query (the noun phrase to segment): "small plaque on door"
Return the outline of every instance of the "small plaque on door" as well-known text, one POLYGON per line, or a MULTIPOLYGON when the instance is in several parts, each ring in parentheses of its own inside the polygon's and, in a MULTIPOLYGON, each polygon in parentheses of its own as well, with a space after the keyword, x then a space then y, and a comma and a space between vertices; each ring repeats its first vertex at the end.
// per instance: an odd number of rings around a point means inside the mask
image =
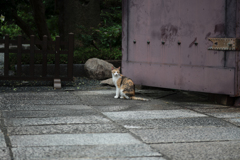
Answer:
POLYGON ((209 40, 213 42, 213 43, 212 47, 207 48, 210 50, 240 50, 240 39, 234 38, 209 38, 209 40))

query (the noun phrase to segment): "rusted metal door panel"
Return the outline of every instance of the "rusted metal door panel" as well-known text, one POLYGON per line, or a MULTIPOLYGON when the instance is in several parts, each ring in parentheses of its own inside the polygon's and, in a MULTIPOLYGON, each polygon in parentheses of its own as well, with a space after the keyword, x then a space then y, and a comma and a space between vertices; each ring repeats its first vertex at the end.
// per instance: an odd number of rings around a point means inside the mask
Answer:
POLYGON ((226 60, 224 66, 227 67, 231 68, 235 68, 236 64, 235 60, 236 62, 236 53, 239 53, 235 51, 228 51, 226 55, 225 53, 226 57, 227 58, 223 58, 226 60))
POLYGON ((123 51, 123 74, 133 79, 137 84, 196 91, 234 95, 239 95, 239 91, 236 87, 240 81, 238 77, 238 65, 240 60, 235 51, 227 51, 207 50, 213 44, 207 39, 211 37, 233 37, 240 34, 240 29, 236 27, 236 24, 240 24, 239 11, 238 11, 240 3, 236 0, 226 1, 228 0, 136 0, 123 0, 123 39, 122 43, 123 51))
POLYGON ((234 93, 234 85, 230 84, 229 85, 229 81, 234 82, 234 69, 209 68, 195 67, 181 66, 167 65, 151 64, 151 71, 148 63, 129 63, 123 62, 123 67, 129 69, 128 72, 124 72, 124 75, 131 77, 136 84, 151 86, 166 88, 180 89, 183 90, 196 91, 212 93, 224 94, 233 95, 234 93), (225 77, 229 77, 232 79, 227 78, 225 77))
POLYGON ((128 32, 131 39, 129 42, 128 40, 129 46, 131 45, 133 46, 132 47, 128 47, 129 51, 130 52, 135 54, 128 54, 128 60, 133 61, 145 61, 145 60, 147 56, 147 49, 146 45, 147 43, 146 39, 147 39, 149 25, 148 22, 149 18, 145 18, 149 16, 148 11, 148 7, 146 2, 145 4, 145 0, 139 0, 136 6, 134 2, 130 4, 132 9, 130 10, 129 11, 131 16, 129 16, 129 22, 133 22, 131 23, 129 23, 129 30, 128 32), (132 42, 137 39, 136 43, 132 42), (139 14, 134 14, 137 13, 139 14), (133 44, 134 44, 136 45, 132 45, 133 44))

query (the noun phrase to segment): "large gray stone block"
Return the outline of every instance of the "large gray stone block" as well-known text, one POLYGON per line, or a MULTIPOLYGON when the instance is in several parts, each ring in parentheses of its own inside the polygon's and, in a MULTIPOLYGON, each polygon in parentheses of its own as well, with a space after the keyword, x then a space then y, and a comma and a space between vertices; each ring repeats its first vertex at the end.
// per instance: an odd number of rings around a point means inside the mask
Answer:
POLYGON ((240 138, 240 129, 236 127, 185 127, 183 128, 162 129, 130 129, 133 133, 140 137, 144 142, 149 143, 165 143, 190 142, 211 141, 218 141, 239 140, 240 138))
POLYGON ((109 63, 106 61, 96 58, 92 58, 90 59, 85 63, 84 68, 84 69, 86 73, 89 78, 102 80, 103 79, 111 78, 112 76, 111 72, 111 68, 114 67, 111 63, 109 63))
POLYGON ((80 116, 75 116, 57 117, 38 118, 14 118, 4 119, 5 121, 5 125, 8 126, 30 126, 45 125, 49 125, 70 124, 79 124, 83 123, 85 124, 89 123, 93 124, 98 123, 111 123, 111 121, 101 115, 84 115, 80 116))
POLYGON ((13 148, 12 151, 13 149, 14 158, 18 160, 25 160, 32 159, 36 160, 49 159, 56 159, 54 160, 60 159, 83 160, 81 159, 93 160, 97 160, 95 159, 102 160, 157 160, 164 160, 161 156, 161 154, 157 152, 152 149, 148 145, 142 144, 131 144, 127 145, 94 145, 90 146, 86 145, 82 146, 61 146, 39 147, 25 147, 13 148))
POLYGON ((128 133, 92 133, 88 134, 60 134, 40 135, 18 135, 10 136, 10 139, 13 147, 26 146, 51 146, 72 145, 122 145, 135 144, 139 144, 143 143, 141 142, 128 133))
POLYGON ((175 160, 239 160, 240 158, 240 141, 226 141, 221 142, 217 141, 219 142, 210 142, 190 143, 176 143, 160 144, 156 144, 150 145, 153 147, 159 150, 163 154, 167 155, 170 159, 175 160))
POLYGON ((106 123, 108 124, 76 124, 58 125, 54 125, 34 126, 28 126, 12 127, 8 127, 8 134, 11 135, 29 135, 56 134, 71 134, 90 133, 125 133, 128 131, 122 127, 111 123, 106 123))
POLYGON ((142 111, 131 111, 113 112, 103 112, 103 114, 113 120, 134 120, 151 119, 155 119, 172 118, 197 117, 206 117, 206 115, 200 114, 189 110, 185 110, 181 109, 183 110, 160 110, 142 111))

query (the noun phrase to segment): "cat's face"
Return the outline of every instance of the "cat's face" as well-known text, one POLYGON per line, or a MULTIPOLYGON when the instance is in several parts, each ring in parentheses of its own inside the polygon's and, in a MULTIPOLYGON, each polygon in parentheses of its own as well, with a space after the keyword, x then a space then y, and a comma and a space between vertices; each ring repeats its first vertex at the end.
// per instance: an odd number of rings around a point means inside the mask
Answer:
POLYGON ((112 66, 112 75, 115 76, 120 76, 120 67, 118 68, 113 68, 112 66))

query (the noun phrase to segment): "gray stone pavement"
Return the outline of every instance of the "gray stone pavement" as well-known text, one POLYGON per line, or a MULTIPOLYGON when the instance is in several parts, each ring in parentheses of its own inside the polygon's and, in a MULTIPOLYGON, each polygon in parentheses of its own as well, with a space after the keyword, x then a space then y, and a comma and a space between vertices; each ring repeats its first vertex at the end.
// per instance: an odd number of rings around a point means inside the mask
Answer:
POLYGON ((44 92, 16 92, 0 93, 0 160, 69 160, 95 160, 93 159, 109 160, 205 160, 209 159, 214 160, 240 160, 240 108, 219 105, 208 102, 207 94, 189 92, 165 90, 136 90, 137 96, 148 98, 151 101, 139 101, 119 99, 113 98, 115 90, 109 90, 87 91, 78 91, 66 92, 62 91, 44 92))

